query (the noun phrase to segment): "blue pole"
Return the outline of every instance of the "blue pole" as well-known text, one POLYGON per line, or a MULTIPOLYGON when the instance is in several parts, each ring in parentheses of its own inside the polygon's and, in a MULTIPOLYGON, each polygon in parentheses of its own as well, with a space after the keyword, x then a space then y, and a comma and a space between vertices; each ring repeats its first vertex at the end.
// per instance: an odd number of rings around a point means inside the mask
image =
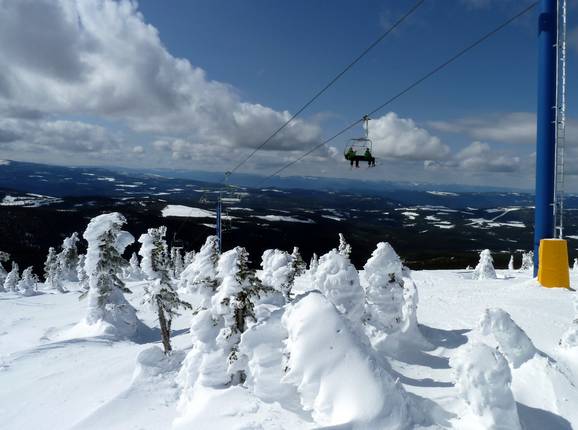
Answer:
POLYGON ((216 223, 216 232, 218 244, 218 251, 219 255, 221 254, 222 246, 222 233, 221 212, 222 207, 221 200, 221 195, 219 191, 217 206, 216 223))
POLYGON ((539 245, 541 239, 554 237, 554 193, 556 152, 555 137, 556 74, 557 13, 557 0, 541 0, 540 5, 538 36, 538 88, 536 158, 535 209, 534 253, 534 276, 537 275, 539 260, 539 245))

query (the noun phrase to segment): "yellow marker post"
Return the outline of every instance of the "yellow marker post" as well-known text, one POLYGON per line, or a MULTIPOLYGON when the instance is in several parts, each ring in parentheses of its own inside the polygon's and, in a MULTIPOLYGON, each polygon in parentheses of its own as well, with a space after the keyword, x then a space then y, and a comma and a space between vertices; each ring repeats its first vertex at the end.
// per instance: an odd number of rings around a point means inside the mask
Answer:
POLYGON ((541 239, 539 249, 539 258, 538 281, 543 287, 552 288, 570 288, 568 254, 567 241, 562 239, 541 239))

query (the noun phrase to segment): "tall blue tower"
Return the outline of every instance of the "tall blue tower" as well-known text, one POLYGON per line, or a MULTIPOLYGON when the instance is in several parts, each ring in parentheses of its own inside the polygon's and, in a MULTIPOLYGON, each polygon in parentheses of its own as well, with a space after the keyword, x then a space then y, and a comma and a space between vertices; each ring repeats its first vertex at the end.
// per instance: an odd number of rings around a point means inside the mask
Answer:
POLYGON ((535 209, 534 256, 534 276, 537 275, 539 263, 539 247, 541 239, 554 238, 554 204, 556 157, 556 102, 557 80, 557 0, 541 0, 540 5, 538 28, 538 88, 536 158, 535 209))

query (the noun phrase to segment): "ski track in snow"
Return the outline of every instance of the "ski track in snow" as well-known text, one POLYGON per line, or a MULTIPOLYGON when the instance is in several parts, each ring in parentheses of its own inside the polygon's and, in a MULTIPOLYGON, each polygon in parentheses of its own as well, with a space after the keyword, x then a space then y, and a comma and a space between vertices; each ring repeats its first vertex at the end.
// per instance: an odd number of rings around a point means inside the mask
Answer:
MULTIPOLYGON (((175 383, 176 369, 158 375, 136 376, 138 352, 160 344, 156 330, 140 334, 136 341, 112 341, 105 338, 67 338, 66 332, 85 316, 86 303, 78 300, 78 293, 73 291, 66 294, 46 294, 23 298, 11 293, 0 293, 0 427, 4 430, 36 429, 170 429, 175 416, 179 390, 175 383)), ((500 307, 526 332, 538 350, 555 360, 563 371, 570 373, 556 345, 574 316, 572 305, 573 293, 564 290, 539 288, 527 273, 498 271, 499 280, 472 281, 464 270, 446 271, 419 271, 411 273, 419 291, 418 319, 423 333, 436 349, 429 351, 401 350, 396 358, 389 358, 394 375, 408 392, 425 399, 417 403, 434 418, 435 423, 412 428, 464 428, 456 418, 464 413, 465 403, 457 398, 453 371, 449 367, 449 359, 470 338, 485 308, 500 307)), ((244 390, 235 389, 215 391, 216 404, 207 409, 206 429, 217 428, 214 423, 246 424, 251 428, 299 428, 299 418, 290 424, 274 421, 291 415, 279 406, 258 402, 244 390), (243 402, 258 405, 254 417, 249 407, 242 408, 243 402), (238 406, 220 403, 240 399, 238 406)), ((516 398, 523 428, 565 430, 577 425, 552 412, 523 404, 516 398)), ((149 327, 157 327, 154 312, 142 306, 142 283, 132 282, 127 285, 135 292, 127 297, 137 309, 139 318, 149 327)), ((187 351, 191 346, 188 332, 190 313, 174 320, 174 350, 187 351)), ((551 395, 578 406, 577 390, 553 393, 541 386, 545 402, 555 402, 551 395)), ((300 278, 295 289, 299 290, 309 280, 300 278)), ((572 273, 573 286, 578 282, 578 275, 572 273)), ((194 298, 184 297, 194 303, 194 298)))

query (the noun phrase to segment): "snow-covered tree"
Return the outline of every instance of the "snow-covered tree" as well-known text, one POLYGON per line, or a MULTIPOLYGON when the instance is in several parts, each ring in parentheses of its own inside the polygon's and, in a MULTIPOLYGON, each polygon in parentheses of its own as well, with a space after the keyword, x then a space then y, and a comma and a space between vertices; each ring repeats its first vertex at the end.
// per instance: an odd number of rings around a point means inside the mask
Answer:
POLYGON ((318 267, 316 271, 312 276, 312 289, 317 289, 323 293, 334 305, 352 321, 356 322, 360 322, 364 309, 364 292, 360 285, 358 273, 347 257, 334 249, 320 257, 318 267))
POLYGON ((450 364, 456 374, 456 386, 460 395, 468 406, 469 412, 460 418, 464 428, 476 428, 492 430, 506 429, 521 430, 516 404, 510 387, 512 379, 511 371, 505 358, 499 351, 482 343, 466 344, 451 357, 450 364))
POLYGON ((286 300, 289 301, 292 287, 296 276, 297 268, 294 263, 296 258, 284 251, 276 249, 270 249, 263 252, 261 265, 262 269, 259 279, 262 281, 263 285, 270 287, 283 294, 286 300))
POLYGON ((62 293, 66 291, 64 288, 63 283, 61 272, 61 268, 58 256, 54 248, 50 246, 48 253, 47 258, 44 265, 45 287, 48 289, 53 289, 57 291, 62 293))
POLYGON ((79 289, 85 293, 88 293, 89 285, 89 278, 86 272, 85 267, 85 262, 86 258, 84 254, 80 254, 77 267, 77 277, 79 284, 79 289))
POLYGON ((389 243, 380 242, 365 265, 361 278, 361 284, 365 291, 366 307, 366 317, 369 323, 380 331, 388 334, 400 330, 403 317, 404 293, 404 285, 401 260, 389 243))
POLYGON ((474 270, 473 279, 479 280, 488 279, 495 279, 497 278, 495 270, 493 264, 493 259, 491 253, 489 249, 486 249, 480 252, 480 259, 478 264, 474 270))
POLYGON ((201 296, 201 307, 207 308, 211 306, 211 298, 215 292, 218 284, 217 277, 217 267, 219 259, 217 236, 209 236, 201 248, 199 252, 195 254, 193 260, 185 269, 182 273, 179 288, 201 296))
POLYGON ((196 253, 192 250, 193 251, 187 251, 184 256, 184 260, 183 267, 185 268, 189 266, 192 262, 196 253))
POLYGON ((233 384, 242 383, 245 378, 244 363, 237 362, 238 356, 238 346, 241 334, 256 320, 255 311, 255 303, 260 297, 264 290, 262 283, 256 276, 254 271, 249 268, 249 255, 245 248, 237 247, 221 255, 218 265, 218 277, 222 281, 212 299, 212 314, 222 320, 222 328, 217 336, 216 344, 226 355, 228 359, 228 373, 233 384))
POLYGON ((182 248, 180 247, 172 247, 170 251, 171 274, 174 279, 179 279, 182 272, 184 268, 183 256, 181 252, 182 248))
POLYGON ((148 229, 147 233, 140 236, 139 241, 142 245, 138 253, 142 256, 142 264, 144 272, 149 282, 145 288, 146 290, 145 301, 154 307, 157 313, 161 330, 162 341, 165 353, 168 354, 172 349, 170 340, 172 320, 177 314, 179 308, 191 308, 190 304, 181 300, 173 286, 171 280, 169 273, 170 267, 170 261, 167 255, 168 251, 165 239, 166 229, 165 225, 160 227, 148 229))
POLYGON ((319 261, 319 259, 316 253, 313 253, 312 257, 310 261, 309 268, 309 272, 312 274, 314 274, 318 267, 319 261))
POLYGON ((346 240, 343 234, 339 232, 339 245, 338 250, 340 254, 347 258, 349 258, 351 253, 351 246, 346 240))
POLYGON ((508 266, 508 270, 511 271, 509 272, 514 271, 514 259, 513 255, 511 255, 509 261, 508 266))
POLYGON ((33 272, 33 268, 34 267, 30 266, 23 271, 21 280, 18 282, 17 286, 18 290, 22 295, 27 296, 32 296, 37 294, 37 286, 38 280, 37 276, 33 272))
POLYGON ((8 274, 5 280, 4 285, 4 291, 11 291, 16 292, 18 288, 17 287, 18 283, 20 280, 19 266, 16 262, 12 262, 12 269, 8 274))
POLYGON ((64 239, 62 246, 62 250, 58 255, 58 262, 60 277, 64 280, 74 282, 78 281, 77 275, 78 255, 77 243, 79 242, 78 233, 74 232, 72 235, 64 239))
POLYGON ((8 262, 10 259, 10 254, 6 252, 2 251, 0 251, 0 263, 8 262))
POLYGON ((574 258, 573 267, 573 272, 578 272, 578 258, 574 258))
POLYGON ((0 292, 6 291, 4 289, 4 283, 8 274, 1 261, 0 264, 0 292))
POLYGON ((524 251, 522 254, 522 261, 521 266, 519 270, 521 272, 532 271, 534 266, 534 255, 533 251, 530 251, 526 253, 524 251))
POLYGON ((125 279, 132 281, 139 281, 144 279, 145 275, 141 268, 137 254, 133 252, 129 261, 129 266, 125 267, 124 274, 125 279))
POLYGON ((291 259, 292 259, 291 263, 294 273, 294 278, 302 275, 307 271, 307 266, 302 257, 299 251, 299 247, 294 247, 291 255, 291 259))
POLYGON ((92 326, 97 325, 103 333, 121 337, 131 337, 136 331, 138 322, 135 310, 124 297, 124 293, 131 293, 119 276, 123 264, 122 254, 128 245, 134 242, 134 237, 129 233, 121 229, 126 222, 125 216, 115 212, 97 216, 90 221, 83 235, 84 239, 88 242, 85 265, 85 269, 89 279, 88 306, 85 323, 92 326))

